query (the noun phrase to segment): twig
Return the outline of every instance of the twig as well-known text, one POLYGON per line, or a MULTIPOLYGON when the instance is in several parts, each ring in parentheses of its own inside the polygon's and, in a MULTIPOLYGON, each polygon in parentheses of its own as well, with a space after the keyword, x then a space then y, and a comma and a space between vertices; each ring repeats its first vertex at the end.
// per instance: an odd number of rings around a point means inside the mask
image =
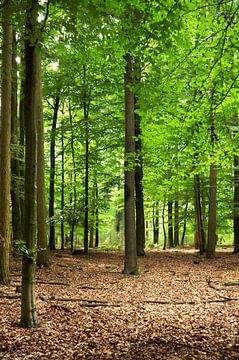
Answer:
POLYGON ((0 293, 0 298, 13 299, 17 299, 21 297, 21 295, 14 295, 8 294, 0 293))
POLYGON ((162 301, 155 300, 151 300, 143 301, 143 303, 153 304, 172 305, 195 305, 200 304, 217 303, 221 303, 229 301, 239 301, 239 298, 234 298, 224 297, 221 299, 213 299, 198 301, 180 301, 176 302, 170 301, 166 301, 162 300, 162 301))
POLYGON ((37 280, 36 283, 39 284, 53 285, 68 286, 69 286, 69 283, 63 282, 52 282, 54 281, 46 282, 48 281, 37 280))
POLYGON ((54 304, 49 307, 51 308, 61 309, 67 312, 72 313, 72 311, 66 307, 61 305, 54 304))

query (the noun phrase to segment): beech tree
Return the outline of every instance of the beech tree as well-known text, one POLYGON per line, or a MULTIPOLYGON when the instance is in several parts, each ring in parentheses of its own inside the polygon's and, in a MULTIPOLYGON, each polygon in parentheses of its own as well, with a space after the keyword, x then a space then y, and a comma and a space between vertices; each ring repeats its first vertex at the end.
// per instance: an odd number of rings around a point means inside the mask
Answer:
POLYGON ((10 185, 11 181, 10 166, 11 157, 10 156, 11 130, 11 117, 12 75, 12 44, 13 34, 11 21, 12 21, 10 5, 9 2, 5 2, 6 4, 2 9, 2 34, 3 38, 2 45, 2 62, 1 99, 1 130, 0 169, 0 206, 1 210, 0 223, 0 283, 7 284, 10 282, 9 265, 10 241, 10 185))
POLYGON ((29 328, 36 327, 38 323, 37 316, 35 296, 35 268, 37 248, 36 249, 37 213, 37 208, 36 204, 37 196, 36 186, 37 182, 37 121, 36 115, 37 115, 36 107, 38 98, 36 90, 40 88, 40 78, 37 74, 37 68, 39 45, 39 41, 37 29, 38 0, 29 0, 27 6, 26 13, 25 36, 25 86, 24 107, 25 137, 26 141, 25 150, 25 204, 24 213, 25 217, 24 222, 24 243, 22 259, 22 285, 21 308, 21 326, 29 328))

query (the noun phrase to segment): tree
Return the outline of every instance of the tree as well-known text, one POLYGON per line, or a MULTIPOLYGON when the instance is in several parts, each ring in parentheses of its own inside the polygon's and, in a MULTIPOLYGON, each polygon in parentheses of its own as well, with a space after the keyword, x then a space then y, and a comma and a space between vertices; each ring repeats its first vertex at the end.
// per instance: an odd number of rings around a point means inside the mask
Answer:
POLYGON ((12 76, 12 40, 13 34, 11 20, 11 11, 9 8, 9 3, 2 10, 2 29, 3 33, 2 54, 2 63, 1 102, 1 138, 0 161, 0 206, 1 210, 0 223, 0 283, 7 284, 10 282, 9 265, 10 237, 10 185, 11 181, 10 168, 10 160, 11 162, 10 153, 11 131, 11 100, 12 90, 11 86, 12 76))
POLYGON ((51 134, 50 163, 50 182, 49 203, 49 209, 50 227, 49 242, 49 246, 50 250, 55 250, 56 246, 55 245, 55 221, 54 217, 55 213, 54 209, 55 195, 55 145, 56 129, 58 114, 60 98, 59 95, 56 95, 54 103, 54 110, 52 124, 51 134))
POLYGON ((26 11, 25 38, 25 90, 24 105, 25 137, 26 141, 25 150, 25 198, 24 241, 22 261, 22 285, 21 308, 21 318, 20 322, 21 326, 28 328, 37 326, 38 322, 37 317, 35 295, 35 276, 36 250, 37 210, 36 202, 37 198, 36 186, 37 180, 37 139, 36 98, 37 90, 40 86, 40 76, 37 77, 37 61, 39 41, 37 35, 37 28, 36 30, 38 2, 37 0, 32 0, 28 2, 28 7, 26 11))
POLYGON ((46 267, 49 265, 48 252, 48 247, 46 225, 46 214, 45 191, 45 178, 44 143, 44 128, 42 108, 42 97, 41 74, 41 57, 40 50, 38 47, 35 57, 35 69, 36 85, 35 96, 36 100, 35 109, 36 122, 37 134, 37 246, 38 244, 37 262, 38 266, 42 266, 46 267))
POLYGON ((125 186, 125 208, 124 212, 125 224, 125 260, 123 273, 135 275, 138 274, 137 255, 136 233, 135 224, 135 200, 134 196, 135 180, 134 160, 135 150, 135 142, 134 138, 135 132, 134 107, 134 95, 131 89, 133 82, 132 71, 133 73, 133 60, 131 54, 127 53, 125 56, 125 62, 126 60, 124 81, 125 87, 125 186))

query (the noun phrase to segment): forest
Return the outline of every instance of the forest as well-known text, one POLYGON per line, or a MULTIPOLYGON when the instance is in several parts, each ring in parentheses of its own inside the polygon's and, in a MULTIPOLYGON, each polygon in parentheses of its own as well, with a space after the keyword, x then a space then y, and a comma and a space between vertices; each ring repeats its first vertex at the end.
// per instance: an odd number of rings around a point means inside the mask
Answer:
POLYGON ((239 313, 238 309, 239 259, 239 126, 238 112, 239 78, 238 24, 239 0, 68 0, 1 0, 0 5, 0 66, 1 83, 0 103, 0 298, 3 334, 0 338, 0 358, 23 359, 195 359, 236 359, 239 351, 239 313), (65 339, 77 329, 81 343, 80 351, 72 350, 78 342, 71 338, 69 352, 51 351, 50 336, 60 337, 57 327, 63 318, 66 324, 61 330, 65 339), (45 352, 35 348, 42 327, 49 330, 44 341, 45 352), (96 339, 86 336, 87 331, 98 334, 97 321, 108 330, 96 339), (33 353, 25 353, 28 336, 33 343, 33 353), (52 315, 56 326, 52 332, 47 328, 52 315), (105 345, 105 353, 100 350, 100 337, 105 345), (202 310, 202 324, 195 310, 202 310), (79 320, 78 325, 72 323, 72 314, 79 320), (183 326, 195 322, 197 329, 183 326), (160 322, 167 317, 171 327, 160 322), (171 337, 175 331, 182 333, 180 337, 171 337), (228 339, 222 335, 223 329, 227 329, 228 339), (116 333, 122 334, 120 340, 114 338, 116 333), (83 328, 92 322, 85 334, 83 328), (219 313, 223 321, 215 320, 219 313), (115 331, 109 328, 110 321, 115 331), (156 336, 160 329, 163 334, 156 336))

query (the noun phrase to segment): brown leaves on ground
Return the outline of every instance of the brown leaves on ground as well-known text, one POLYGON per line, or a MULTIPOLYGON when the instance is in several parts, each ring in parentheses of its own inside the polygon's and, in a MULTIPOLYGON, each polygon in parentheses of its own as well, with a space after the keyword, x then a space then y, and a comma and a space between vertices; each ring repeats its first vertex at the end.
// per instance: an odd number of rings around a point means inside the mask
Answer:
POLYGON ((139 258, 140 276, 126 276, 121 273, 123 266, 123 253, 97 250, 93 250, 87 255, 78 255, 72 256, 67 252, 53 252, 51 269, 38 269, 36 276, 37 309, 40 326, 36 329, 23 329, 18 326, 20 318, 20 294, 15 291, 20 282, 20 261, 12 263, 12 281, 10 286, 0 286, 0 359, 20 360, 25 359, 134 359, 224 359, 239 359, 239 257, 225 252, 220 253, 214 261, 201 258, 192 251, 164 251, 148 251, 146 258, 139 258))

